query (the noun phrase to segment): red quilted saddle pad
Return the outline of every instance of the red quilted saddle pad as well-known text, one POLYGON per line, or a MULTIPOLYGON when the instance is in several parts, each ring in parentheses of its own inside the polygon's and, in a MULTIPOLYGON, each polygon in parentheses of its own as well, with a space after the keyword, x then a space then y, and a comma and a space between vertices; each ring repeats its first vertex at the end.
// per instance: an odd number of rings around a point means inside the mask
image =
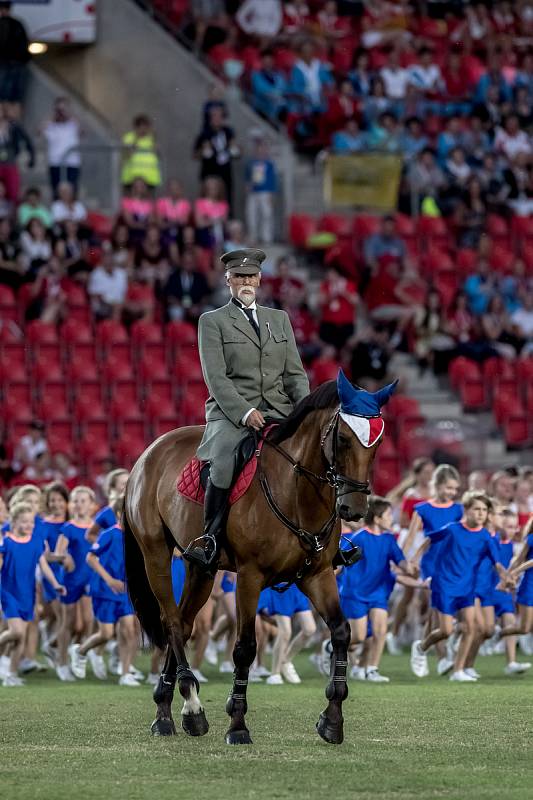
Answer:
MULTIPOLYGON (((184 467, 177 481, 177 492, 192 501, 203 505, 205 492, 200 482, 200 473, 204 463, 194 456, 184 467)), ((231 506, 238 501, 245 493, 248 489, 255 475, 257 468, 257 458, 255 453, 249 461, 248 461, 239 475, 230 493, 229 502, 231 506)), ((258 447, 261 452, 263 445, 263 440, 261 440, 258 447)))

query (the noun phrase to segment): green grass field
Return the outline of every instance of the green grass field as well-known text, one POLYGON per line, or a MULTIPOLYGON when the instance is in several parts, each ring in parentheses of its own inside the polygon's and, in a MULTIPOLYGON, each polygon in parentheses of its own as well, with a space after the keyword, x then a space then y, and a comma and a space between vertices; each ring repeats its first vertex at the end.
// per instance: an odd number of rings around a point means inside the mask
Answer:
MULTIPOLYGON (((151 738, 149 731, 154 709, 149 688, 128 689, 93 680, 62 685, 51 675, 29 676, 26 688, 0 690, 0 796, 6 800, 52 799, 57 800, 109 800, 113 798, 169 800, 239 800, 243 798, 356 798, 360 800, 409 800, 417 798, 524 800, 533 796, 532 720, 533 676, 503 677, 503 657, 480 658, 478 667, 485 678, 477 684, 451 684, 444 678, 414 679, 408 670, 408 658, 385 658, 381 670, 393 680, 388 686, 350 682, 350 695, 345 705, 345 743, 338 747, 325 744, 313 730, 324 704, 324 683, 303 655, 296 663, 306 681, 300 686, 272 687, 254 684, 250 685, 248 723, 255 743, 249 747, 229 747, 223 742, 228 720, 223 709, 231 678, 206 669, 211 680, 200 692, 210 724, 208 735, 194 740, 182 733, 169 739, 151 738)), ((180 703, 177 699, 175 709, 178 723, 180 703)))

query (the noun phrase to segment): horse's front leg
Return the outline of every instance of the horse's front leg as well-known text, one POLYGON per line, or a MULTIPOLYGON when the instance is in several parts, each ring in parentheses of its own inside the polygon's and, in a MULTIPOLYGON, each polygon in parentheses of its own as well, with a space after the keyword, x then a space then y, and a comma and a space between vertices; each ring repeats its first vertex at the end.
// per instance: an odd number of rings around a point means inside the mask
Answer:
POLYGON ((340 608, 336 579, 332 567, 301 582, 301 589, 309 598, 327 625, 331 633, 332 653, 330 680, 326 688, 327 708, 320 716, 316 728, 320 736, 328 743, 341 744, 344 738, 343 727, 342 703, 348 697, 347 674, 348 659, 347 654, 350 641, 350 627, 340 608))
POLYGON ((255 631, 255 620, 262 579, 257 573, 248 573, 239 571, 236 593, 237 615, 237 637, 233 653, 233 658, 235 667, 232 688, 226 704, 226 710, 230 718, 230 726, 226 734, 225 740, 227 744, 235 745, 240 744, 252 744, 252 740, 248 729, 246 725, 245 716, 247 712, 247 693, 249 670, 255 658, 257 649, 255 631))

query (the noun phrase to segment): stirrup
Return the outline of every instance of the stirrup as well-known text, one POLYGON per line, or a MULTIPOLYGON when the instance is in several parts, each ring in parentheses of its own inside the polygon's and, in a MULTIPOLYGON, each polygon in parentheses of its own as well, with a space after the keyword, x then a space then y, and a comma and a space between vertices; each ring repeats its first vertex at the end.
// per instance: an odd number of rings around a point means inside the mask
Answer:
POLYGON ((333 567, 341 566, 346 567, 351 566, 361 560, 363 556, 363 552, 361 547, 357 545, 353 545, 347 549, 339 549, 336 554, 333 560, 333 567))
POLYGON ((205 570, 215 569, 218 561, 218 554, 217 539, 211 534, 207 533, 193 540, 186 548, 182 555, 184 559, 205 570), (213 547, 210 556, 205 553, 208 548, 208 543, 213 547))

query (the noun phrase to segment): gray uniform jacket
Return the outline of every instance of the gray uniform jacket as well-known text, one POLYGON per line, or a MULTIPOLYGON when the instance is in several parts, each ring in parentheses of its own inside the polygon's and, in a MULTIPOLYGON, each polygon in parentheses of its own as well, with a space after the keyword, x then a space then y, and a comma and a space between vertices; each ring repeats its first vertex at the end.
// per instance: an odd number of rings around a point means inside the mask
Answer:
POLYGON ((286 312, 256 305, 260 331, 260 339, 242 312, 235 304, 230 302, 223 307, 203 314, 199 321, 199 351, 204 378, 210 395, 206 403, 206 430, 197 452, 198 458, 211 461, 211 480, 222 489, 231 483, 234 453, 240 441, 249 431, 240 421, 251 408, 257 408, 270 417, 283 418, 290 413, 297 402, 309 394, 309 383, 298 352, 290 320, 286 312))

